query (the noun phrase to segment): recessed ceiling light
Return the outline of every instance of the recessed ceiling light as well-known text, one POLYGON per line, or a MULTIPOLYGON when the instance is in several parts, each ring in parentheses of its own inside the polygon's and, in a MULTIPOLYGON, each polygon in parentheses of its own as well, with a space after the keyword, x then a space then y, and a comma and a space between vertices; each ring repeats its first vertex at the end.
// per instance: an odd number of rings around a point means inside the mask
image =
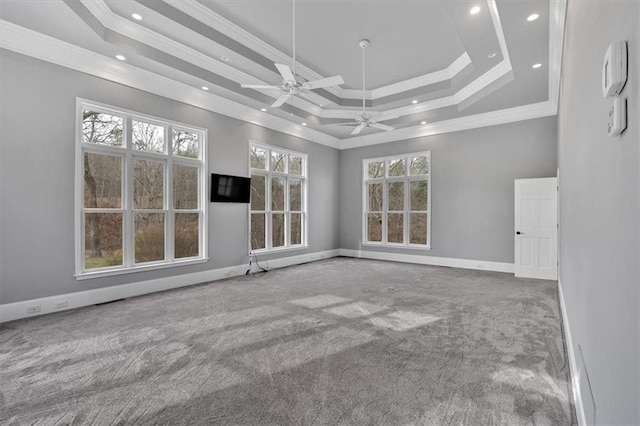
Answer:
POLYGON ((206 86, 202 86, 201 89, 207 91, 210 89, 206 86))
POLYGON ((496 57, 497 56, 495 52, 493 52, 489 54, 488 53, 487 58, 491 59, 496 57))
POLYGON ((474 15, 478 14, 481 10, 481 7, 479 6, 475 6, 470 9, 470 14, 474 15))
POLYGON ((304 126, 307 126, 307 123, 305 122, 300 123, 304 126))
POLYGON ((137 13, 134 13, 130 16, 136 20, 142 20, 142 16, 141 15, 137 13))
POLYGON ((412 104, 417 104, 418 102, 418 100, 412 100, 412 104))
POLYGON ((428 123, 425 121, 421 121, 421 125, 424 125, 428 123))
POLYGON ((539 18, 539 14, 535 13, 533 13, 527 17, 527 21, 529 21, 529 22, 537 20, 539 18))
POLYGON ((115 56, 116 58, 117 59, 121 61, 125 61, 126 59, 126 57, 120 54, 119 54, 115 56))
POLYGON ((537 63, 531 66, 533 67, 531 68, 535 69, 539 68, 543 65, 541 63, 537 63))
POLYGON ((265 108, 261 108, 262 113, 263 112, 266 112, 268 110, 265 108))
POLYGON ((219 58, 224 62, 229 62, 230 60, 230 58, 225 56, 223 56, 219 58))

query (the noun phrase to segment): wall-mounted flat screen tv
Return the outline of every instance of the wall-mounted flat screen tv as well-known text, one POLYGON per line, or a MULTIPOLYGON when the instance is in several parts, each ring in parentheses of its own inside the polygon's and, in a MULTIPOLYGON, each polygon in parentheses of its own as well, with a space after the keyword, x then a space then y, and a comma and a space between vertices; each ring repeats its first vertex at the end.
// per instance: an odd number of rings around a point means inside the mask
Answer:
POLYGON ((211 173, 211 193, 210 202, 217 202, 242 203, 250 203, 250 185, 251 179, 246 177, 216 174, 211 173))

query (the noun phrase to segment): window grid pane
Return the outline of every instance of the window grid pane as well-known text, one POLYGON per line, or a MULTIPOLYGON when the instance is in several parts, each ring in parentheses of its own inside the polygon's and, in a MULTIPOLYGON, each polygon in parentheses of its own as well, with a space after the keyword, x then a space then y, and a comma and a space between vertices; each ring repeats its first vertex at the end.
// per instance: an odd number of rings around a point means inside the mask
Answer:
POLYGON ((174 256, 176 259, 180 258, 195 257, 199 256, 200 217, 199 213, 176 213, 174 221, 174 256))
POLYGON ((165 259, 165 213, 136 213, 134 223, 134 233, 135 237, 134 244, 135 258, 134 256, 135 263, 141 263, 155 261, 161 261, 165 259))
POLYGON ((124 117, 90 110, 83 110, 82 139, 84 143, 97 144, 118 147, 124 147, 124 142, 123 136, 124 132, 124 117))
POLYGON ((163 153, 166 151, 165 134, 165 130, 164 126, 161 126, 136 120, 132 120, 132 140, 134 149, 147 152, 163 153))
POLYGON ((164 206, 164 162, 138 158, 134 160, 134 181, 133 204, 135 209, 162 209, 164 206))
POLYGON ((106 267, 110 267, 123 265, 123 213, 86 213, 84 221, 84 263, 87 270, 106 267))
POLYGON ((200 136, 198 133, 174 128, 172 131, 172 151, 174 155, 190 158, 199 158, 200 146, 200 136))
POLYGON ((264 211, 266 206, 266 180, 265 176, 253 174, 251 176, 251 211, 255 210, 264 211))
POLYGON ((271 159, 270 170, 275 172, 284 173, 287 171, 287 155, 283 153, 275 151, 271 151, 271 159))
POLYGON ((282 177, 271 177, 271 209, 274 211, 285 211, 285 189, 286 179, 282 177))
POLYGON ((265 244, 266 238, 266 222, 264 213, 251 213, 251 245, 252 249, 263 249, 267 246, 265 244))
POLYGON ((85 152, 83 157, 84 177, 83 181, 84 195, 84 199, 83 203, 85 208, 122 208, 122 157, 85 152))
POLYGON ((198 167, 184 165, 177 163, 173 163, 173 201, 174 209, 198 209, 198 167))

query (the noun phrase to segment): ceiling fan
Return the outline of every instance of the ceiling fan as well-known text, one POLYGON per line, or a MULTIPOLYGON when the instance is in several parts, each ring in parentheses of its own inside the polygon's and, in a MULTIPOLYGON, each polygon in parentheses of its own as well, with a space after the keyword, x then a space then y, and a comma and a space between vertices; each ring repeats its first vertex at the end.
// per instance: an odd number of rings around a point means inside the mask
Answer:
MULTIPOLYGON (((332 126, 356 126, 350 135, 358 135, 366 127, 371 127, 387 131, 393 130, 396 128, 379 123, 374 119, 374 115, 379 115, 379 112, 375 112, 375 114, 366 112, 365 101, 365 50, 370 45, 370 41, 366 39, 359 40, 359 45, 362 49, 363 76, 362 80, 363 84, 362 93, 362 112, 357 115, 354 122, 341 123, 329 124, 332 126)), ((398 118, 398 116, 385 116, 385 120, 398 118)))
POLYGON ((296 56, 295 33, 295 0, 293 0, 293 69, 286 65, 275 63, 274 65, 283 78, 283 82, 280 86, 268 85, 240 84, 242 88, 260 89, 278 89, 284 92, 271 106, 274 107, 279 107, 285 103, 291 96, 309 92, 314 89, 340 85, 344 83, 343 77, 339 75, 305 82, 301 82, 296 79, 296 56))

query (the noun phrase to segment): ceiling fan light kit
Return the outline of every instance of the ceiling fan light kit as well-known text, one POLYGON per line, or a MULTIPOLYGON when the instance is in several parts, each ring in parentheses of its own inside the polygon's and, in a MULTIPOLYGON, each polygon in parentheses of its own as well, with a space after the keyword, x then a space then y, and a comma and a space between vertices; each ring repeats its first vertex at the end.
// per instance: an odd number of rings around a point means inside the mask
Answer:
POLYGON ((289 100, 292 96, 307 93, 312 90, 334 86, 338 86, 344 83, 343 77, 339 75, 310 81, 301 82, 296 79, 296 46, 295 41, 296 37, 295 16, 295 0, 293 0, 292 26, 293 30, 292 55, 292 69, 288 65, 275 63, 275 67, 284 80, 280 86, 270 85, 264 85, 242 84, 241 87, 259 90, 280 90, 283 92, 271 106, 275 108, 280 107, 289 100))
MULTIPOLYGON (((375 128, 386 131, 394 130, 394 127, 382 124, 373 119, 373 115, 366 113, 366 103, 365 96, 366 92, 365 79, 366 75, 365 60, 365 49, 370 46, 370 41, 367 39, 361 39, 358 44, 362 49, 362 76, 363 74, 362 83, 362 112, 357 115, 354 122, 331 124, 334 126, 356 126, 350 134, 354 136, 360 134, 364 128, 369 127, 375 128)), ((398 117, 388 117, 385 119, 392 119, 398 117)))

